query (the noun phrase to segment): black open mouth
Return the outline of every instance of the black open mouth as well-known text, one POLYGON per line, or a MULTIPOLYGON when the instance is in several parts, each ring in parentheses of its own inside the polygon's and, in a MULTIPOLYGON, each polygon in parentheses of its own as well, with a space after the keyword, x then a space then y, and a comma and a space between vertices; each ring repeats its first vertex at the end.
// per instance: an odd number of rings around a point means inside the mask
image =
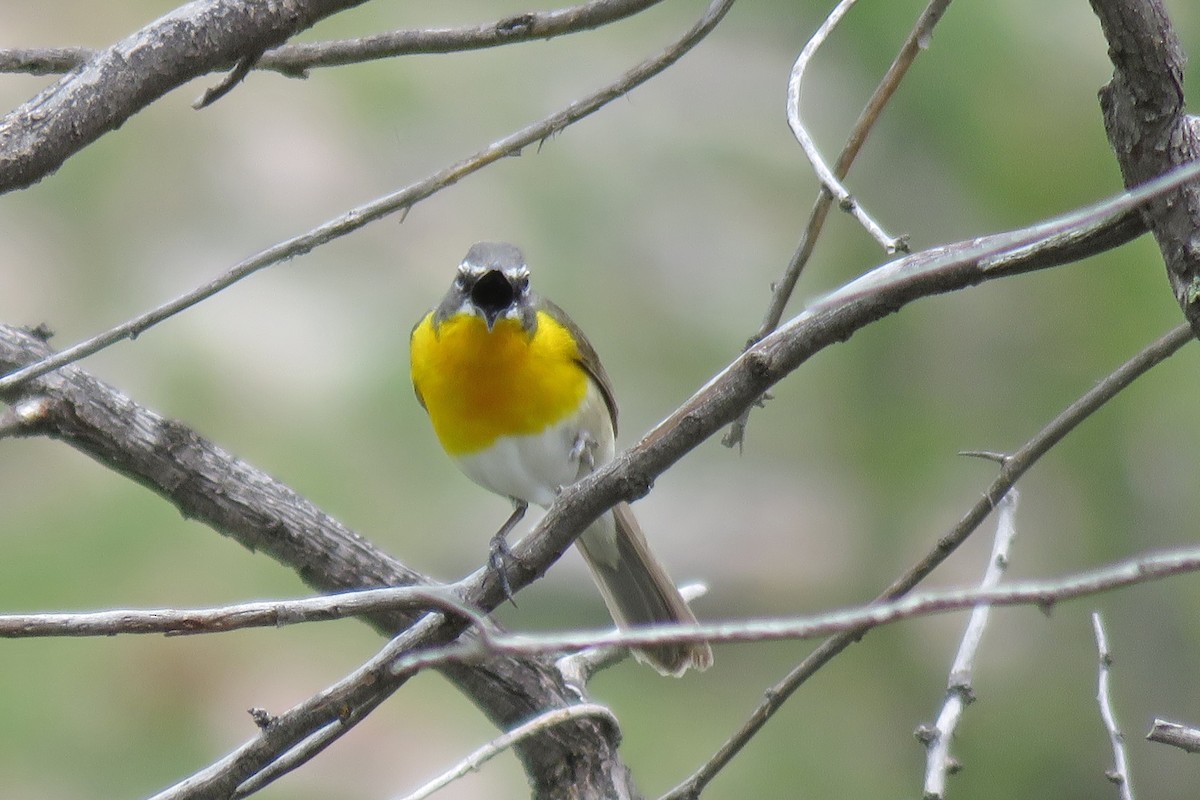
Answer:
POLYGON ((510 281, 501 271, 491 270, 482 275, 471 288, 470 297, 473 304, 483 312, 490 326, 501 313, 513 305, 516 299, 516 290, 510 281))

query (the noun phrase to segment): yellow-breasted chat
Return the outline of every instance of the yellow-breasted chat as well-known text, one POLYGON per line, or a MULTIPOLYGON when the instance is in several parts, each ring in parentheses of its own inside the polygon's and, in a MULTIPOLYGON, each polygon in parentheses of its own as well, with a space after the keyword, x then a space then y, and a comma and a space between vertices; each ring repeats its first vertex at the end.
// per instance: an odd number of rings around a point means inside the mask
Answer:
MULTIPOLYGON (((418 400, 427 411, 441 445, 467 476, 483 487, 514 502, 514 512, 492 540, 493 564, 507 551, 503 540, 531 503, 547 508, 563 487, 582 478, 614 457, 617 408, 610 381, 591 344, 563 310, 531 289, 524 255, 512 244, 484 242, 471 246, 443 300, 414 327, 410 340, 412 381, 418 400)), ((664 623, 695 623, 696 619, 652 551, 628 504, 623 501, 595 521, 576 541, 616 624, 625 628, 664 623)), ((666 675, 682 675, 689 667, 702 670, 712 663, 712 651, 706 643, 657 645, 635 651, 635 656, 666 675)))

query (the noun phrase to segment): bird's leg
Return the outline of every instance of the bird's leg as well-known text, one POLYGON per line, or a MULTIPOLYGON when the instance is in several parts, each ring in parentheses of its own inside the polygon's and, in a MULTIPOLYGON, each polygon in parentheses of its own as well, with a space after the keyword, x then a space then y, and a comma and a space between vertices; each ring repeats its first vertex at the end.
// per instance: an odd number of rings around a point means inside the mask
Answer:
POLYGON ((515 605, 515 600, 508 578, 506 568, 514 558, 507 542, 506 537, 524 516, 528 508, 527 502, 513 498, 514 511, 491 539, 489 545, 489 568, 496 572, 502 590, 506 598, 515 605))
POLYGON ((570 451, 569 456, 570 460, 580 463, 580 475, 588 474, 595 469, 595 451, 599 444, 587 431, 579 431, 570 451))

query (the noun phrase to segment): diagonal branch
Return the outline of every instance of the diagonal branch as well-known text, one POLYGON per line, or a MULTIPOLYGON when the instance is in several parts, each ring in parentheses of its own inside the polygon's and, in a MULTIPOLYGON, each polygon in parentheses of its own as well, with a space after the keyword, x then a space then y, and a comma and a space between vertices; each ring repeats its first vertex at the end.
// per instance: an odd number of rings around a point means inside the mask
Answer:
POLYGON ((71 156, 120 125, 150 103, 192 79, 213 71, 230 68, 246 57, 282 43, 326 16, 359 5, 366 0, 292 0, 287 3, 248 3, 241 0, 205 0, 184 5, 110 47, 72 71, 0 120, 0 194, 28 186, 56 171, 71 156))
MULTIPOLYGON (((927 46, 934 29, 951 0, 932 0, 917 20, 893 62, 869 99, 849 133, 846 141, 833 167, 833 174, 839 179, 845 178, 874 125, 920 51, 927 46)), ((793 294, 801 274, 809 262, 833 202, 833 196, 823 185, 818 193, 798 245, 780 279, 773 283, 770 302, 758 331, 748 340, 746 347, 751 346, 776 329, 793 294)), ((750 412, 746 411, 734 422, 721 442, 728 447, 739 447, 743 445, 750 412)))
MULTIPOLYGON (((897 579, 879 595, 876 602, 887 602, 904 596, 929 575, 974 532, 1016 482, 1037 460, 1100 407, 1151 368, 1167 358, 1195 337, 1188 326, 1181 325, 1141 351, 1068 407, 1012 455, 1004 458, 1000 473, 978 501, 970 508, 953 528, 939 539, 932 550, 897 579)), ((673 799, 696 797, 774 715, 795 691, 826 664, 867 633, 865 627, 831 636, 766 693, 767 699, 754 710, 742 728, 729 738, 703 766, 665 797, 673 799)))
MULTIPOLYGON (((916 21, 897 55, 848 134, 846 142, 832 169, 836 177, 844 179, 866 140, 869 133, 921 50, 927 47, 934 28, 940 20, 951 0, 932 0, 916 21)), ((758 341, 777 327, 801 273, 810 258, 833 201, 833 196, 823 186, 815 202, 798 247, 781 279, 776 283, 769 308, 762 325, 751 341, 758 341)))
MULTIPOLYGON (((437 586, 432 580, 405 566, 286 486, 212 443, 177 421, 163 418, 78 368, 69 366, 32 382, 32 393, 49 406, 34 430, 61 440, 164 497, 187 517, 197 519, 220 532, 295 569, 307 583, 322 592, 389 586, 437 586)), ((575 699, 553 668, 533 659, 494 658, 469 667, 455 662, 442 665, 442 673, 470 697, 499 728, 508 729, 544 710, 567 705, 575 699)), ((557 726, 541 740, 517 748, 530 775, 549 781, 595 786, 597 776, 608 775, 616 759, 616 741, 604 726, 582 719, 573 725, 557 726), (565 775, 560 766, 569 760, 576 771, 565 775)), ((43 338, 0 324, 0 371, 38 360, 51 353, 43 338)), ((386 637, 408 627, 421 617, 419 610, 379 610, 364 617, 386 637)), ((552 786, 546 786, 547 796, 556 796, 552 786)))
MULTIPOLYGON (((305 233, 279 243, 246 259, 204 284, 114 327, 11 374, 0 371, 0 395, 21 383, 63 365, 76 361, 123 340, 135 338, 149 328, 211 297, 231 285, 260 270, 298 256, 397 212, 404 213, 414 205, 498 160, 518 153, 526 147, 545 140, 632 90, 675 63, 711 32, 727 12, 734 0, 712 0, 704 15, 683 36, 656 55, 639 64, 612 83, 539 121, 515 132, 472 155, 402 189, 359 206, 305 233)), ((3 140, 3 131, 0 127, 0 144, 3 140)), ((3 162, 3 153, 0 149, 0 166, 3 162)))

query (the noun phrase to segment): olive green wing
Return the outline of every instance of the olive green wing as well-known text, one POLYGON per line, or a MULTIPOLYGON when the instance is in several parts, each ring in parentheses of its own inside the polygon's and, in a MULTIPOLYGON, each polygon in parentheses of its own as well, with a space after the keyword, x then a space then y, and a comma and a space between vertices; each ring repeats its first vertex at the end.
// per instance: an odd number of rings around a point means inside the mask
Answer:
POLYGON ((586 336, 565 311, 548 299, 538 296, 534 304, 538 310, 544 310, 568 330, 575 341, 579 353, 578 362, 592 378, 600 390, 609 412, 615 435, 617 428, 618 409, 611 382, 595 350, 586 336))

